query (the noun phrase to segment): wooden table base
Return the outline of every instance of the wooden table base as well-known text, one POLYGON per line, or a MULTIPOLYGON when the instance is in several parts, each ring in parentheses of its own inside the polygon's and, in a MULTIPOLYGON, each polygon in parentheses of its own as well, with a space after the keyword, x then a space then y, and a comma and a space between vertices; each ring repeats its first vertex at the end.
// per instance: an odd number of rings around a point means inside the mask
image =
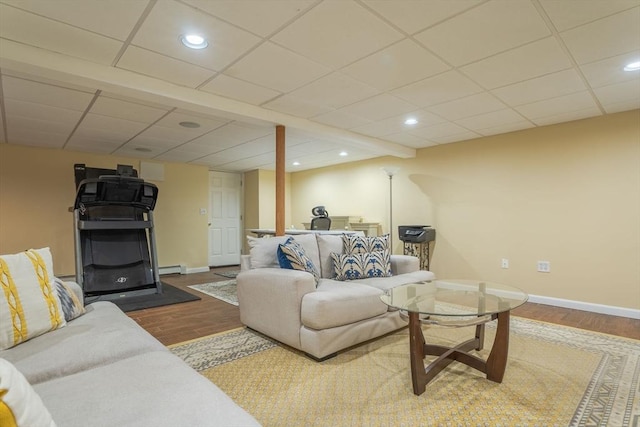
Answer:
POLYGON ((507 361, 509 338, 510 311, 505 311, 491 316, 491 320, 497 319, 497 327, 496 334, 490 354, 486 361, 468 352, 472 350, 482 350, 484 342, 485 323, 476 326, 475 337, 452 348, 438 345, 426 344, 418 312, 409 312, 410 354, 413 389, 415 395, 421 395, 425 390, 428 383, 447 366, 454 361, 458 361, 486 374, 488 380, 500 383, 503 379, 507 361), (425 368, 424 360, 426 355, 439 356, 425 368))

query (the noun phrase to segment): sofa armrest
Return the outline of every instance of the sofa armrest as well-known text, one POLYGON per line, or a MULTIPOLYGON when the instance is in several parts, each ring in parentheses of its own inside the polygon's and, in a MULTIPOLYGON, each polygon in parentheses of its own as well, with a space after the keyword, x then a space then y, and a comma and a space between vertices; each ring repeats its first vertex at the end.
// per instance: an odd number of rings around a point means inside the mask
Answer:
POLYGON ((408 255, 391 255, 391 266, 392 274, 396 275, 418 271, 420 270, 420 262, 419 258, 414 256, 408 255))
POLYGON ((241 271, 237 277, 237 293, 239 305, 241 322, 247 326, 295 348, 300 348, 301 306, 303 296, 308 293, 315 292, 316 286, 314 278, 311 274, 303 271, 275 268, 259 268, 241 271))

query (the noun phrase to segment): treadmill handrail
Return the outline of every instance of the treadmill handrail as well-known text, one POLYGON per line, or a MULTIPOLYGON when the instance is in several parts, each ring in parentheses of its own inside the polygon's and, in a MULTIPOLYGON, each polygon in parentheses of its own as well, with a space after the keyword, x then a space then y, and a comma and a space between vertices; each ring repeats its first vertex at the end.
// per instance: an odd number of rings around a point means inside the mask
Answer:
POLYGON ((129 229, 149 229, 153 228, 153 223, 150 221, 123 221, 119 220, 113 221, 92 221, 78 220, 78 230, 113 230, 122 229, 120 230, 129 229))

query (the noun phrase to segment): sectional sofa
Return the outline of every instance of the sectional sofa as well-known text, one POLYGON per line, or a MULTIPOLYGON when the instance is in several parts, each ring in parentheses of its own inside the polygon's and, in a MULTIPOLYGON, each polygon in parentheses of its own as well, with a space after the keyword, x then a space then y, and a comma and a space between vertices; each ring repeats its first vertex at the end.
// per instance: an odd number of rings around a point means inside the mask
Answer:
MULTIPOLYGON (((128 426, 254 426, 260 424, 216 386, 187 365, 125 314, 115 304, 108 302, 96 302, 82 308, 82 291, 76 283, 66 282, 65 287, 72 290, 71 298, 80 301, 80 310, 73 319, 55 329, 0 351, 0 422, 6 416, 15 416, 18 426, 36 427, 45 426, 71 427, 128 426)), ((0 280, 3 286, 11 284, 15 291, 21 284, 7 276, 0 256, 0 280)), ((0 304, 0 321, 6 322, 8 307, 0 304)), ((14 299, 1 301, 15 304, 14 299)), ((57 311, 57 302, 51 306, 57 311)), ((27 318, 32 324, 36 318, 27 318)))
POLYGON ((388 308, 380 299, 385 290, 399 285, 435 279, 434 273, 419 269, 419 259, 413 256, 389 255, 390 271, 381 266, 380 260, 367 254, 388 254, 388 237, 374 238, 366 238, 362 233, 346 235, 311 233, 299 235, 264 238, 247 237, 251 253, 242 257, 241 271, 237 277, 237 289, 241 320, 243 324, 283 343, 300 350, 318 361, 334 356, 338 351, 396 330, 407 325, 397 311, 388 308), (281 268, 282 263, 288 264, 277 250, 291 238, 302 250, 305 266, 294 268, 281 268))

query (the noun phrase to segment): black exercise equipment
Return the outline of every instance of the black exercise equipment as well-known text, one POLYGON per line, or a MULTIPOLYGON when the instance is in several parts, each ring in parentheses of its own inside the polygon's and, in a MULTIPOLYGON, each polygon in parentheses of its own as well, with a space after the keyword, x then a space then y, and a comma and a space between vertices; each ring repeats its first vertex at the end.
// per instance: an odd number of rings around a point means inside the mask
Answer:
POLYGON ((137 177, 137 172, 131 166, 121 165, 115 170, 86 167, 84 164, 75 164, 74 169, 77 189, 74 207, 74 223, 76 281, 81 285, 85 296, 103 299, 117 299, 130 296, 157 293, 162 293, 162 286, 159 277, 154 228, 153 212, 157 200, 158 190, 156 186, 137 177))

